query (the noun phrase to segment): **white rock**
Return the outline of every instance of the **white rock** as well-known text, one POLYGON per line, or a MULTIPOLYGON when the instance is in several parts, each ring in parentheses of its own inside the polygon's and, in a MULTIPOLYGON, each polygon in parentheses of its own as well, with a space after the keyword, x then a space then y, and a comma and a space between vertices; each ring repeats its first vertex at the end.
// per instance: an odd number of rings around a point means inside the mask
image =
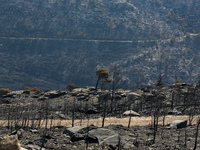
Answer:
POLYGON ((127 116, 131 116, 129 115, 134 116, 140 116, 140 114, 132 110, 128 110, 124 112, 123 115, 127 116))

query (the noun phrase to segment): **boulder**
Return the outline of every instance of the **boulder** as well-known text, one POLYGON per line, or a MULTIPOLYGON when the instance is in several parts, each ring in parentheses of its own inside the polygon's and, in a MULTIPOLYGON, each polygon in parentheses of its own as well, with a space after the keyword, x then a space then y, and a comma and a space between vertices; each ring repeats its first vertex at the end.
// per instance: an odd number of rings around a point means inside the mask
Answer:
POLYGON ((13 132, 9 135, 13 135, 17 134, 17 135, 20 140, 23 136, 24 130, 22 129, 17 130, 11 131, 13 132))
POLYGON ((179 82, 174 82, 170 87, 185 86, 188 84, 179 82))
POLYGON ((140 114, 132 110, 128 110, 124 112, 123 115, 126 116, 140 116, 140 114))
POLYGON ((98 128, 92 125, 89 126, 88 127, 86 126, 79 126, 67 128, 65 130, 63 133, 64 134, 66 134, 70 136, 71 140, 71 141, 75 142, 73 141, 78 141, 82 140, 86 138, 87 134, 90 130, 92 130, 98 128))
POLYGON ((94 87, 89 87, 87 86, 84 88, 90 91, 95 91, 97 89, 94 87))
POLYGON ((74 135, 74 134, 78 132, 82 129, 88 127, 86 126, 74 126, 76 127, 72 127, 66 128, 64 132, 62 133, 65 134, 66 134, 70 136, 70 137, 74 135))
POLYGON ((7 104, 11 104, 10 100, 6 99, 2 99, 2 103, 7 104))
POLYGON ((171 110, 170 110, 166 113, 169 115, 181 115, 182 113, 182 112, 175 109, 171 110))
POLYGON ((138 149, 139 145, 139 141, 138 143, 136 139, 131 139, 133 138, 130 139, 124 136, 120 136, 118 140, 118 145, 120 145, 120 147, 124 148, 122 149, 134 150, 138 149))
POLYGON ((96 108, 89 108, 87 109, 89 110, 85 111, 85 114, 97 114, 98 112, 96 108))
POLYGON ((60 118, 61 119, 66 119, 66 116, 63 114, 57 114, 60 118))
POLYGON ((132 149, 130 150, 138 149, 138 141, 137 143, 136 141, 137 144, 134 145, 132 142, 128 141, 128 142, 123 143, 123 149, 132 149), (136 146, 135 147, 135 145, 136 145, 136 146))
POLYGON ((49 97, 41 96, 38 98, 38 102, 39 101, 47 100, 48 98, 49 97))
POLYGON ((26 146, 27 149, 36 150, 40 150, 42 148, 40 146, 36 145, 29 144, 27 145, 26 146))
POLYGON ((78 97, 84 96, 87 97, 90 95, 87 93, 81 93, 77 94, 77 98, 78 97))
MULTIPOLYGON (((92 125, 87 127, 85 126, 79 126, 67 128, 65 130, 63 133, 64 134, 66 134, 70 136, 72 142, 76 141, 87 140, 87 142, 92 143, 104 144, 111 147, 112 148, 116 148, 118 146, 119 142, 124 143, 123 145, 125 145, 125 143, 124 140, 120 140, 121 138, 115 131, 108 129, 102 128, 98 128, 92 125)), ((127 146, 129 147, 131 145, 126 145, 127 146)))
POLYGON ((115 135, 110 136, 102 141, 102 143, 107 145, 111 147, 112 148, 116 148, 116 147, 120 142, 120 136, 117 134, 113 134, 115 135))
POLYGON ((119 136, 119 134, 115 133, 115 131, 103 128, 96 128, 98 129, 94 129, 90 131, 89 132, 88 137, 90 141, 92 138, 93 143, 94 141, 100 144, 104 144, 112 148, 113 149, 114 149, 120 144, 121 147, 126 148, 131 148, 135 146, 131 143, 130 145, 130 143, 126 145, 127 141, 124 140, 123 137, 119 136))
POLYGON ((146 145, 149 146, 153 144, 153 140, 154 139, 150 138, 146 140, 146 145))
POLYGON ((14 97, 15 95, 19 95, 23 94, 24 91, 22 90, 18 91, 14 91, 10 92, 5 95, 3 95, 3 98, 10 97, 14 97))
POLYGON ((61 91, 53 90, 55 91, 50 91, 45 93, 44 96, 44 97, 53 98, 59 97, 66 94, 66 92, 65 91, 61 91))
POLYGON ((175 128, 180 129, 178 128, 183 128, 187 127, 187 120, 176 120, 171 123, 170 124, 170 128, 175 128))
POLYGON ((125 90, 118 90, 114 93, 117 95, 127 94, 123 91, 125 90))
POLYGON ((61 111, 56 111, 55 114, 61 119, 66 119, 65 113, 64 115, 61 111))
POLYGON ((78 111, 82 113, 89 114, 95 114, 99 113, 96 107, 92 106, 94 105, 89 104, 87 107, 87 109, 85 108, 78 108, 78 111))
POLYGON ((126 98, 126 94, 124 93, 120 95, 120 96, 124 98, 125 96, 126 98))
POLYGON ((25 90, 24 89, 23 94, 30 94, 30 90, 25 90))
POLYGON ((131 91, 129 90, 119 89, 117 90, 116 90, 115 94, 118 95, 123 95, 121 94, 126 95, 127 93, 131 93, 131 91))
POLYGON ((128 93, 127 98, 128 96, 128 100, 134 100, 136 98, 140 97, 141 95, 134 92, 130 92, 132 93, 128 93))
POLYGON ((88 93, 90 91, 88 89, 80 88, 75 88, 77 89, 73 89, 72 92, 73 93, 78 93, 76 94, 81 93, 83 92, 84 93, 88 93))
POLYGON ((39 131, 35 129, 30 129, 30 132, 38 134, 36 133, 39 133, 39 131))
POLYGON ((78 95, 77 100, 84 100, 88 97, 86 96, 79 96, 78 95))
POLYGON ((2 138, 0 138, 0 150, 20 150, 20 142, 19 144, 17 134, 15 135, 6 136, 2 138))
POLYGON ((115 135, 116 137, 116 135, 115 131, 103 128, 96 128, 98 129, 94 129, 88 132, 88 135, 89 139, 93 139, 93 141, 95 141, 100 144, 103 142, 105 142, 105 138, 106 139, 115 135))
POLYGON ((89 95, 88 91, 89 92, 87 89, 77 88, 79 89, 74 89, 71 93, 72 96, 77 96, 77 100, 82 100, 86 99, 89 95))

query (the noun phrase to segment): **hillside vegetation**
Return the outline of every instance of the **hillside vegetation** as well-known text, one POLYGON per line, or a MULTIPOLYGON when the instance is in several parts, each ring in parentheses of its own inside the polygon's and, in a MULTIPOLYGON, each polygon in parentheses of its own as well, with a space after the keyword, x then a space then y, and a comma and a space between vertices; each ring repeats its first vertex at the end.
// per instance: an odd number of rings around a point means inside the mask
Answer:
POLYGON ((107 68, 110 72, 112 64, 118 64, 121 68, 124 78, 127 82, 129 87, 145 84, 145 85, 154 83, 160 71, 163 73, 166 84, 172 83, 176 78, 183 82, 197 82, 199 79, 199 50, 200 44, 199 40, 200 24, 199 18, 200 10, 198 9, 200 5, 197 0, 178 0, 174 1, 156 0, 112 0, 108 1, 104 0, 38 0, 27 2, 20 0, 1 0, 0 13, 0 25, 3 30, 0 31, 0 64, 0 83, 2 87, 7 87, 11 89, 22 89, 26 86, 34 87, 35 86, 41 89, 64 89, 68 83, 73 83, 81 87, 88 85, 95 85, 96 80, 95 71, 100 68, 107 68))

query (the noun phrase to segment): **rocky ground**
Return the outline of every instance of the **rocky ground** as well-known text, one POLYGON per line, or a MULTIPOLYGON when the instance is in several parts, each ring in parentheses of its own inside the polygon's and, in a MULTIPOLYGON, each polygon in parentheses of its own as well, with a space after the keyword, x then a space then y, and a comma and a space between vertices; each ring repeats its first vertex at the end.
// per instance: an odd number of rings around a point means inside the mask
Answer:
MULTIPOLYGON (((166 127, 159 126, 157 132, 155 144, 152 144, 153 137, 152 130, 151 126, 133 126, 129 128, 123 126, 118 124, 113 124, 115 125, 110 125, 103 128, 98 128, 99 129, 103 129, 107 130, 111 132, 112 130, 111 136, 115 135, 117 137, 111 138, 107 143, 104 136, 105 142, 101 143, 95 138, 90 137, 87 141, 87 137, 79 138, 82 136, 78 135, 75 138, 65 131, 69 128, 61 127, 56 127, 51 130, 48 130, 46 134, 45 139, 44 149, 68 150, 75 149, 81 150, 84 149, 96 150, 105 149, 118 149, 120 144, 120 149, 135 149, 142 150, 146 149, 157 150, 184 150, 193 149, 194 146, 196 127, 195 125, 184 128, 178 129, 166 127)), ((43 137, 43 133, 44 129, 35 129, 26 128, 18 130, 18 136, 22 147, 29 149, 35 150, 39 150, 42 144, 43 137)), ((4 127, 0 129, 1 136, 10 134, 12 132, 4 127)), ((200 145, 198 143, 197 149, 200 149, 200 145)), ((97 127, 93 126, 89 128, 95 128, 97 127)), ((102 136, 99 132, 99 136, 102 136)), ((109 134, 105 136, 110 136, 109 134)))
MULTIPOLYGON (((114 95, 109 90, 96 90, 92 87, 80 88, 69 91, 50 91, 42 93, 34 93, 26 90, 18 91, 14 91, 3 96, 1 100, 1 109, 0 116, 2 121, 0 131, 1 136, 13 134, 17 134, 22 147, 29 149, 37 150, 43 147, 43 149, 54 149, 58 150, 73 149, 99 149, 137 149, 142 150, 147 149, 172 150, 178 149, 182 150, 193 149, 195 141, 195 136, 197 124, 199 107, 198 94, 198 85, 177 83, 169 87, 157 88, 145 87, 140 89, 124 90, 116 90, 114 95), (136 124, 137 120, 135 116, 138 116, 140 121, 143 119, 143 124, 136 124), (159 127, 154 126, 154 121, 158 116, 159 127), (130 116, 134 117, 128 129, 128 122, 130 116), (163 127, 163 116, 167 116, 163 127), (97 119, 98 123, 91 121, 97 119), (174 123, 170 122, 179 119, 174 123), (102 121, 105 117, 104 125, 102 121), (68 125, 63 123, 68 121, 68 125), (174 115, 178 117, 173 119, 174 115), (193 118, 193 122, 189 121, 193 118), (114 121, 110 118, 115 118, 114 121)), ((200 149, 199 143, 197 143, 197 149, 200 149)))

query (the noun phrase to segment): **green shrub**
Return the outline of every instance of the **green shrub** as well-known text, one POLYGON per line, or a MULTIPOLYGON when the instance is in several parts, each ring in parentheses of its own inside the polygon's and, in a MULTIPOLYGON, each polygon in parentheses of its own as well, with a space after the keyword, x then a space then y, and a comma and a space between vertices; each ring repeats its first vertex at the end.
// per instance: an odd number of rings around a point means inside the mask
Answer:
POLYGON ((1 88, 0 91, 0 96, 5 95, 6 95, 6 94, 11 92, 11 90, 7 88, 1 88))
POLYGON ((44 90, 45 93, 50 91, 50 88, 49 90, 48 88, 44 90))
POLYGON ((25 87, 24 90, 27 91, 31 91, 31 87, 25 87))
POLYGON ((30 90, 33 92, 37 94, 41 93, 40 92, 40 90, 36 87, 34 87, 30 90))
POLYGON ((67 85, 67 89, 70 91, 74 90, 72 89, 80 88, 78 86, 72 83, 71 83, 67 85))
POLYGON ((32 87, 25 87, 25 89, 23 90, 33 92, 36 94, 39 94, 40 92, 40 90, 36 87, 30 88, 32 87))

